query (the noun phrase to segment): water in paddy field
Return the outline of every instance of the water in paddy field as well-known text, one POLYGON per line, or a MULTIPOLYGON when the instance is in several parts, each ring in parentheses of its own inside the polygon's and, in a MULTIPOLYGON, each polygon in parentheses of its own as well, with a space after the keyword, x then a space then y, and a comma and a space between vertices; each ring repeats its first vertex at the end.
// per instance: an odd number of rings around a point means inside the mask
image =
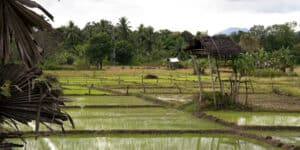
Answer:
POLYGON ((242 139, 233 137, 208 137, 210 136, 204 137, 194 135, 190 136, 181 136, 183 135, 175 136, 136 136, 128 135, 128 137, 124 136, 120 137, 75 137, 70 136, 60 137, 47 138, 47 140, 41 139, 43 138, 37 140, 33 139, 29 139, 27 145, 23 149, 33 150, 37 149, 46 150, 267 150, 271 149, 270 147, 242 139))
POLYGON ((208 111, 210 112, 205 112, 207 113, 214 116, 225 120, 231 122, 235 123, 239 125, 249 125, 268 126, 300 126, 300 114, 298 113, 287 113, 267 112, 244 112, 224 111, 208 111))

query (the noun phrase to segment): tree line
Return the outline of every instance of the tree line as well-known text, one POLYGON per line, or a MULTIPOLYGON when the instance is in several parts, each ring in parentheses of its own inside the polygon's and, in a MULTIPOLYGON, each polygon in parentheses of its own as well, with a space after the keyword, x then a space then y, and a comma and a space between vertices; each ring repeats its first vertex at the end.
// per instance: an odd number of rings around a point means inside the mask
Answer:
MULTIPOLYGON (((136 30, 133 30, 127 17, 121 17, 115 25, 111 21, 105 20, 101 20, 98 22, 88 22, 82 30, 76 24, 71 21, 66 26, 62 26, 46 32, 40 32, 35 33, 38 42, 45 51, 44 55, 45 57, 44 66, 49 67, 61 66, 66 64, 71 65, 76 65, 81 68, 84 68, 91 65, 96 66, 100 69, 102 69, 103 64, 120 65, 162 64, 168 57, 178 57, 182 62, 191 58, 184 50, 195 38, 207 36, 207 32, 197 32, 195 35, 188 31, 178 32, 171 31, 167 29, 163 30, 156 30, 152 27, 141 24, 136 30)), ((284 49, 288 54, 293 56, 295 62, 300 63, 300 32, 295 32, 296 22, 290 22, 292 23, 278 24, 266 27, 261 25, 255 25, 247 32, 235 32, 230 35, 215 35, 230 37, 244 49, 248 52, 253 52, 264 51, 270 53, 284 49)))

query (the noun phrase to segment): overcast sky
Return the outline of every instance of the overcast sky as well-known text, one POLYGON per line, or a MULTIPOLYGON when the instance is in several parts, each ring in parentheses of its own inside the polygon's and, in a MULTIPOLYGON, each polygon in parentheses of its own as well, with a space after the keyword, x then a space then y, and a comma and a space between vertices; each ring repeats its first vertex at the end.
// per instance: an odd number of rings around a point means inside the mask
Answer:
MULTIPOLYGON (((60 0, 60 3, 56 0, 36 0, 50 11, 55 16, 55 21, 52 23, 54 27, 65 25, 71 20, 73 21, 82 28, 88 21, 98 21, 101 19, 106 19, 116 23, 120 17, 124 16, 128 18, 133 29, 135 29, 142 23, 147 26, 150 25, 157 29, 169 29, 175 31, 180 31, 187 30, 193 33, 197 31, 208 31, 211 35, 230 27, 234 27, 249 28, 255 24, 265 25, 269 25, 294 21, 300 22, 300 0, 60 0)), ((298 25, 297 30, 300 29, 298 25)))

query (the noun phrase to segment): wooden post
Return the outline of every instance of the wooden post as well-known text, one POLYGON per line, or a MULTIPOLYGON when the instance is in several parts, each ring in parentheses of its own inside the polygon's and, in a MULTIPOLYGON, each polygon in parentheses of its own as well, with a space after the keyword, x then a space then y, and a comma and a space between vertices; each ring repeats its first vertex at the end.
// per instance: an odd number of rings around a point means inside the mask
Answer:
POLYGON ((197 63, 194 56, 191 56, 194 66, 194 68, 196 72, 198 80, 199 90, 199 101, 198 99, 199 106, 202 101, 203 91, 203 87, 201 79, 201 75, 198 68, 197 63))
POLYGON ((210 68, 210 75, 212 87, 213 92, 213 96, 215 107, 217 107, 217 101, 215 91, 215 86, 213 76, 213 70, 210 57, 210 54, 208 54, 208 60, 210 68))
POLYGON ((216 58, 216 65, 217 73, 220 85, 220 91, 223 96, 224 94, 224 89, 220 74, 219 67, 218 59, 221 59, 220 51, 214 40, 215 39, 210 38, 212 42, 217 50, 218 54, 218 58, 216 58))
POLYGON ((188 79, 188 75, 186 74, 185 86, 186 84, 187 86, 188 79))
POLYGON ((126 93, 128 96, 129 92, 129 85, 127 85, 126 89, 126 93))
POLYGON ((171 73, 170 75, 170 84, 174 83, 173 82, 173 79, 171 73))
POLYGON ((146 88, 144 84, 142 84, 143 86, 143 92, 146 93, 146 88))
POLYGON ((181 89, 178 85, 177 83, 173 84, 175 85, 179 92, 179 94, 182 94, 182 90, 181 89))
POLYGON ((248 81, 245 81, 246 91, 245 105, 248 105, 248 81))
POLYGON ((220 73, 219 68, 218 58, 216 58, 216 64, 217 74, 220 86, 220 91, 223 96, 224 94, 224 89, 223 84, 220 73))
POLYGON ((120 86, 121 83, 121 79, 119 75, 118 79, 118 83, 120 86))

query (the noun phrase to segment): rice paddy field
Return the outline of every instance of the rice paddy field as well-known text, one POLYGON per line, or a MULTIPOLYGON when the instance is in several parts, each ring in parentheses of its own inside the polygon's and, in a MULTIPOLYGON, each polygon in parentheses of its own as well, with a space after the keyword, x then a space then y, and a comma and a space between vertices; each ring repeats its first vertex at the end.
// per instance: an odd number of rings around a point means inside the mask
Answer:
POLYGON ((226 111, 207 111, 206 113, 230 122, 236 123, 237 125, 246 126, 296 126, 300 126, 300 113, 288 113, 268 112, 246 112, 226 111))
MULTIPOLYGON (((192 96, 199 91, 198 86, 197 77, 193 74, 193 70, 191 69, 168 70, 163 68, 154 68, 130 67, 126 68, 116 67, 110 67, 102 71, 71 71, 73 70, 65 71, 45 71, 48 73, 56 75, 63 86, 66 95, 78 95, 82 94, 87 95, 109 95, 108 91, 96 91, 92 89, 89 94, 89 87, 105 89, 109 89, 111 91, 126 94, 143 94, 152 95, 156 97, 161 97, 167 100, 171 97, 173 98, 177 96, 180 101, 190 101, 192 96), (148 79, 144 77, 150 74, 156 75, 158 79, 148 79)), ((289 77, 277 77, 273 78, 265 77, 245 77, 242 79, 251 81, 247 86, 248 100, 248 104, 263 107, 268 110, 277 109, 275 110, 290 111, 300 111, 300 76, 291 76, 289 77), (274 93, 274 89, 280 91, 280 93, 274 93)), ((213 91, 210 75, 202 75, 203 86, 205 91, 213 91)), ((225 81, 231 78, 231 73, 225 72, 221 72, 225 91, 226 93, 230 93, 230 83, 225 81)), ((241 83, 239 101, 245 104, 246 94, 246 86, 241 83)), ((220 87, 216 79, 215 81, 216 74, 214 74, 214 85, 217 90, 220 87)), ((295 73, 299 72, 300 67, 295 67, 295 73)))
POLYGON ((169 149, 176 150, 181 150, 185 149, 194 150, 206 149, 213 150, 215 149, 220 150, 232 149, 237 150, 265 150, 272 149, 271 147, 265 144, 248 139, 229 136, 205 135, 193 135, 188 135, 131 135, 99 136, 94 135, 72 136, 58 136, 43 138, 37 140, 33 139, 29 139, 26 147, 29 149, 33 147, 40 149, 46 150, 61 149, 73 149, 96 150, 128 150, 132 149, 143 150, 154 150, 160 149, 165 150, 169 149))
MULTIPOLYGON (((75 124, 74 130, 69 123, 64 124, 65 131, 72 133, 65 134, 42 136, 36 138, 28 135, 26 139, 27 143, 23 149, 38 150, 92 150, 96 149, 103 150, 170 150, 168 149, 181 150, 185 149, 192 150, 266 150, 281 149, 265 141, 238 135, 226 134, 230 131, 237 130, 232 127, 221 124, 215 121, 195 116, 189 112, 185 112, 169 106, 163 105, 145 97, 150 97, 162 102, 182 104, 192 101, 193 96, 198 90, 197 78, 192 73, 191 69, 176 70, 154 69, 125 69, 111 68, 104 71, 46 71, 49 73, 56 75, 61 83, 64 95, 64 98, 71 100, 63 109, 72 116, 75 124), (152 74, 157 75, 158 79, 149 79, 143 78, 148 74, 152 74)), ((268 78, 263 78, 245 77, 252 80, 252 84, 248 100, 251 106, 260 106, 263 110, 268 109, 268 112, 215 111, 205 111, 205 113, 240 126, 254 126, 271 127, 284 126, 300 128, 300 81, 299 77, 280 77, 272 79, 272 83, 268 78), (289 95, 277 95, 272 92, 272 86, 278 88, 289 95)), ((300 146, 300 130, 295 131, 285 130, 251 130, 242 131, 247 133, 254 134, 263 138, 269 136, 282 142, 288 144, 300 146)), ((202 79, 204 82, 204 91, 212 91, 210 79, 209 75, 204 75, 202 79)), ((20 128, 28 132, 34 130, 34 122, 28 126, 21 125, 20 128)), ((244 94, 245 90, 242 84, 240 102, 244 104, 244 94)), ((230 73, 222 73, 222 77, 226 78, 230 77, 230 73)), ((50 126, 57 132, 61 130, 58 126, 50 126)), ((47 133, 48 129, 42 126, 41 130, 47 133)), ((18 139, 11 139, 21 143, 23 142, 18 139)), ((224 82, 226 90, 230 87, 224 82)), ((214 86, 218 87, 217 82, 214 86)))

